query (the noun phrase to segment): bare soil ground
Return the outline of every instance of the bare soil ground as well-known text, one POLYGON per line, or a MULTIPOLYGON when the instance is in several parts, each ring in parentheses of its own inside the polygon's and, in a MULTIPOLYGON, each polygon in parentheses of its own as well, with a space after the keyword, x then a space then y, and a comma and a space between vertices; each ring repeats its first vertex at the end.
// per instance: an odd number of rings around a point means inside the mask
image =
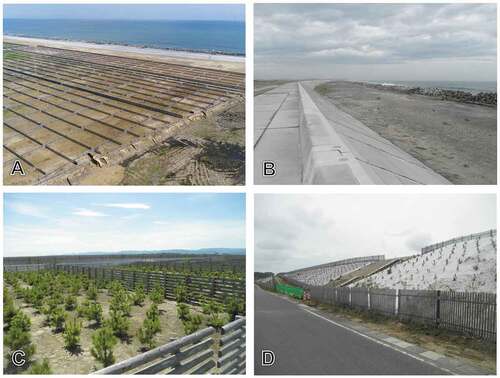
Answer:
MULTIPOLYGON (((92 335, 96 328, 93 323, 82 319, 82 326, 80 338, 81 349, 73 353, 65 349, 64 344, 63 334, 53 332, 51 328, 45 324, 45 315, 39 313, 34 309, 22 301, 16 299, 15 303, 31 320, 31 331, 32 341, 36 348, 33 360, 40 361, 47 357, 53 374, 88 374, 104 367, 91 355, 92 335)), ((113 351, 115 362, 119 362, 144 352, 139 340, 136 335, 146 316, 146 313, 152 302, 146 298, 143 307, 132 306, 129 333, 129 340, 120 340, 113 351)), ((160 312, 161 332, 155 336, 156 346, 162 345, 180 337, 184 336, 183 325, 181 321, 177 316, 176 302, 166 300, 159 306, 160 312)), ((107 319, 109 312, 109 304, 111 299, 106 290, 100 290, 97 301, 103 306, 103 318, 107 319)), ((190 306, 191 311, 195 313, 201 313, 200 307, 190 306)), ((85 300, 84 295, 77 298, 79 304, 85 300)), ((75 311, 70 311, 70 315, 75 315, 75 311)), ((206 327, 203 323, 201 328, 206 327)))
POLYGON ((466 363, 477 366, 492 373, 496 373, 496 348, 494 344, 489 344, 479 339, 469 337, 432 327, 427 327, 415 324, 409 324, 400 322, 381 315, 335 306, 321 304, 316 306, 323 311, 328 317, 328 314, 347 319, 353 322, 359 323, 366 327, 417 345, 423 348, 454 358, 464 361, 466 363))
POLYGON ((341 109, 354 117, 376 132, 419 160, 455 184, 496 184, 497 170, 497 123, 496 108, 478 105, 458 103, 420 95, 404 94, 381 90, 350 82, 331 82, 317 86, 316 90, 341 109))
POLYGON ((83 180, 80 184, 86 185, 104 182, 109 185, 244 185, 245 179, 245 106, 242 102, 222 112, 194 122, 187 127, 180 129, 165 141, 145 153, 131 157, 118 166, 95 169, 95 173, 83 180))

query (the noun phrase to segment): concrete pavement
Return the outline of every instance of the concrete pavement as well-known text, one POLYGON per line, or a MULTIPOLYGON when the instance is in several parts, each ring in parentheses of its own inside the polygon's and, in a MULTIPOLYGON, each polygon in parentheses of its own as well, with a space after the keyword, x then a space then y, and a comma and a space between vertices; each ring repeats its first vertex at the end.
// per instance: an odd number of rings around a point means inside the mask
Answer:
POLYGON ((313 309, 277 295, 268 292, 256 286, 255 291, 255 374, 264 375, 284 374, 289 375, 300 374, 359 375, 393 375, 397 374, 412 375, 478 374, 484 372, 443 356, 397 339, 373 332, 360 325, 353 326, 328 319, 313 309), (272 367, 261 367, 261 353, 264 349, 273 351, 277 359, 272 367))

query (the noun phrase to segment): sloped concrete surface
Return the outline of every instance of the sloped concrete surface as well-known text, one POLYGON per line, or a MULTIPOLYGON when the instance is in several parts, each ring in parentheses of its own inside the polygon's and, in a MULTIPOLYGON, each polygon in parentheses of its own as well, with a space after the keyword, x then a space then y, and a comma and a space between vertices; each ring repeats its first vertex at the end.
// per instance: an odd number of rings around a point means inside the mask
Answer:
POLYGON ((339 109, 314 91, 314 87, 320 84, 320 80, 307 82, 289 83, 255 97, 255 147, 254 178, 256 184, 450 184, 447 180, 367 127, 362 123, 339 109), (264 177, 262 167, 263 161, 273 161, 276 165, 276 176, 264 177))
POLYGON ((299 96, 297 83, 290 83, 278 87, 254 98, 254 146, 255 150, 254 169, 254 183, 259 184, 297 184, 301 182, 302 170, 302 165, 300 161, 299 140, 299 96), (273 161, 276 165, 276 175, 264 178, 262 172, 262 161, 273 161))

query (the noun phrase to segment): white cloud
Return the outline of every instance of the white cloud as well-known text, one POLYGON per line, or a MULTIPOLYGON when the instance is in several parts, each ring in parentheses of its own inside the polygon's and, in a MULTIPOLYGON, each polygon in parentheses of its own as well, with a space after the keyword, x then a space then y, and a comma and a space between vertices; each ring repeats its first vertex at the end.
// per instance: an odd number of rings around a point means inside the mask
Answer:
POLYGON ((321 194, 313 195, 257 194, 255 200, 255 270, 281 272, 349 258, 382 254, 389 258, 409 255, 417 252, 424 246, 454 237, 482 231, 496 227, 495 195, 450 195, 419 195, 415 194, 403 195, 357 195, 339 194, 335 195, 321 194))
POLYGON ((151 206, 147 204, 141 203, 108 203, 110 204, 105 204, 101 206, 116 208, 131 209, 140 209, 147 210, 151 208, 151 206))
POLYGON ((103 222, 95 223, 98 218, 89 218, 84 221, 78 222, 66 222, 62 224, 42 226, 6 226, 4 236, 4 256, 24 256, 73 253, 93 251, 116 252, 124 250, 192 249, 207 248, 245 248, 245 221, 225 221, 171 222, 165 221, 161 224, 148 224, 141 228, 135 227, 131 229, 117 222, 103 222))
POLYGON ((47 213, 46 213, 45 209, 38 207, 26 202, 13 202, 9 204, 10 208, 15 212, 21 215, 40 218, 44 218, 48 217, 47 213))
POLYGON ((82 208, 78 208, 71 214, 84 217, 103 217, 107 216, 106 214, 87 209, 82 208))
POLYGON ((254 34, 255 54, 255 79, 292 78, 312 78, 366 80, 479 80, 496 81, 496 4, 256 4, 255 9, 254 34), (446 66, 435 64, 436 60, 446 61, 446 66), (415 71, 416 61, 419 67, 415 71))

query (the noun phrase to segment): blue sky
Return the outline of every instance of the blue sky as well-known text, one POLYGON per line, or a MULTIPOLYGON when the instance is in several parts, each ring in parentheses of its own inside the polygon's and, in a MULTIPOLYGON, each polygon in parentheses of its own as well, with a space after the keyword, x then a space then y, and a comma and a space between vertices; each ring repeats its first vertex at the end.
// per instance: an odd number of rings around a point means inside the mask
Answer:
POLYGON ((177 193, 145 194, 106 194, 48 193, 40 194, 6 193, 4 197, 4 256, 22 256, 97 251, 148 250, 182 248, 191 249, 217 247, 238 248, 245 248, 245 196, 240 193, 215 194, 210 193, 186 194, 177 193))
POLYGON ((237 21, 244 21, 245 17, 245 5, 235 4, 124 4, 11 4, 9 5, 4 5, 4 18, 49 19, 112 19, 135 20, 214 20, 237 21))

